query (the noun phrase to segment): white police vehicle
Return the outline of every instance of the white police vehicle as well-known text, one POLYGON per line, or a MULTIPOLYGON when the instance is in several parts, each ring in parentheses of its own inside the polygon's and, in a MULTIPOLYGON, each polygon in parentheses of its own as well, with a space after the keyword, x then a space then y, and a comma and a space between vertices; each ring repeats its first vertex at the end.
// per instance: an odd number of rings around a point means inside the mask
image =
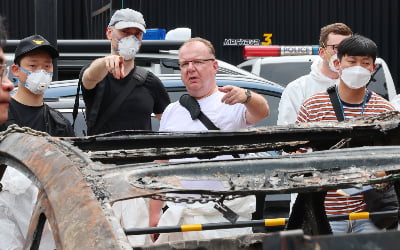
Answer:
MULTIPOLYGON (((272 45, 268 46, 244 46, 243 53, 245 61, 238 65, 237 66, 254 74, 284 86, 301 76, 309 73, 312 62, 318 58, 319 58, 318 51, 319 46, 315 45, 309 46, 277 46, 272 45)), ((372 79, 368 86, 369 89, 377 93, 387 99, 392 100, 397 94, 394 82, 389 69, 385 61, 381 58, 377 58, 376 61, 377 67, 372 79)))

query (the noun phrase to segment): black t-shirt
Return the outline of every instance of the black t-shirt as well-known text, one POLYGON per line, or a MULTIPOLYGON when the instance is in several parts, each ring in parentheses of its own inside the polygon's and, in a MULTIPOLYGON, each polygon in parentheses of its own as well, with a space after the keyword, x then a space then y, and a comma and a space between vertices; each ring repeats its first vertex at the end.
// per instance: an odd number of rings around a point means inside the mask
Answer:
POLYGON ((31 106, 25 105, 19 102, 12 98, 8 110, 8 120, 4 124, 0 125, 0 131, 6 130, 8 126, 12 124, 16 124, 20 127, 29 127, 35 130, 45 132, 52 136, 56 136, 67 137, 75 136, 71 125, 69 121, 58 111, 52 108, 45 104, 40 106, 31 106))
MULTIPOLYGON (((101 133, 110 132, 120 130, 151 130, 151 114, 161 114, 170 102, 168 94, 165 88, 159 79, 153 73, 149 72, 144 83, 137 85, 127 97, 118 109, 106 122, 103 127, 96 132, 101 133)), ((107 108, 111 105, 120 92, 124 90, 127 84, 129 83, 133 76, 133 69, 124 79, 115 79, 110 73, 92 90, 87 90, 83 87, 82 91, 87 110, 89 114, 96 97, 96 92, 100 84, 104 84, 105 89, 103 98, 100 107, 99 116, 98 114, 97 121, 98 121, 107 108)), ((87 68, 82 68, 82 72, 87 68)))
POLYGON ((12 105, 14 109, 9 109, 9 119, 14 118, 17 125, 21 127, 29 127, 35 130, 47 132, 46 127, 44 116, 44 105, 40 106, 28 106, 20 103, 11 97, 11 101, 10 105, 12 105))

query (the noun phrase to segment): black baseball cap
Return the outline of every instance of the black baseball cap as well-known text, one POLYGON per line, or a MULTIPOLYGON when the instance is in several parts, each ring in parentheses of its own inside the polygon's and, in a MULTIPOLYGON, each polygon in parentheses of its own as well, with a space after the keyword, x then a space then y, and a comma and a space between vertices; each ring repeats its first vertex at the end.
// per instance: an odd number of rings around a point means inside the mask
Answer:
POLYGON ((36 34, 25 38, 21 40, 20 41, 15 51, 14 62, 16 64, 17 64, 17 60, 24 55, 29 52, 39 48, 48 52, 52 58, 55 58, 59 56, 59 53, 56 48, 51 45, 48 41, 41 36, 36 34))

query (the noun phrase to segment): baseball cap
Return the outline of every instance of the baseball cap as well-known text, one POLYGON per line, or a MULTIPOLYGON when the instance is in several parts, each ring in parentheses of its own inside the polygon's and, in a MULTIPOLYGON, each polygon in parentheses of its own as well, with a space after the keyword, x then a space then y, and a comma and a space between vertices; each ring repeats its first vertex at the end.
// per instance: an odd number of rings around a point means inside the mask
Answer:
POLYGON ((25 38, 21 40, 20 41, 15 51, 14 63, 17 63, 17 59, 29 52, 39 48, 49 52, 49 53, 53 59, 59 56, 59 53, 55 47, 54 47, 45 39, 41 36, 36 34, 25 38))
POLYGON ((143 16, 140 12, 127 8, 125 9, 121 9, 116 11, 111 18, 110 23, 109 21, 109 26, 115 25, 116 30, 117 29, 121 29, 133 27, 140 29, 142 32, 146 33, 146 25, 143 16))

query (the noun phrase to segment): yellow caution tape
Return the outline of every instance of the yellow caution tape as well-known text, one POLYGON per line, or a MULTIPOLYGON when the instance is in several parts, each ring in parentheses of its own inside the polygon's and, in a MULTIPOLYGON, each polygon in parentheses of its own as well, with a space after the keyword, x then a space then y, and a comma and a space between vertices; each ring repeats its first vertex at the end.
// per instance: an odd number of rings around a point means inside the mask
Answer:
POLYGON ((193 231, 202 231, 202 224, 191 224, 189 225, 181 225, 181 230, 182 232, 193 231))
POLYGON ((265 222, 265 226, 274 226, 285 225, 286 223, 286 219, 284 218, 278 218, 274 219, 265 219, 264 222, 265 222))
POLYGON ((349 213, 349 220, 367 219, 369 219, 369 212, 361 212, 357 213, 349 213))

